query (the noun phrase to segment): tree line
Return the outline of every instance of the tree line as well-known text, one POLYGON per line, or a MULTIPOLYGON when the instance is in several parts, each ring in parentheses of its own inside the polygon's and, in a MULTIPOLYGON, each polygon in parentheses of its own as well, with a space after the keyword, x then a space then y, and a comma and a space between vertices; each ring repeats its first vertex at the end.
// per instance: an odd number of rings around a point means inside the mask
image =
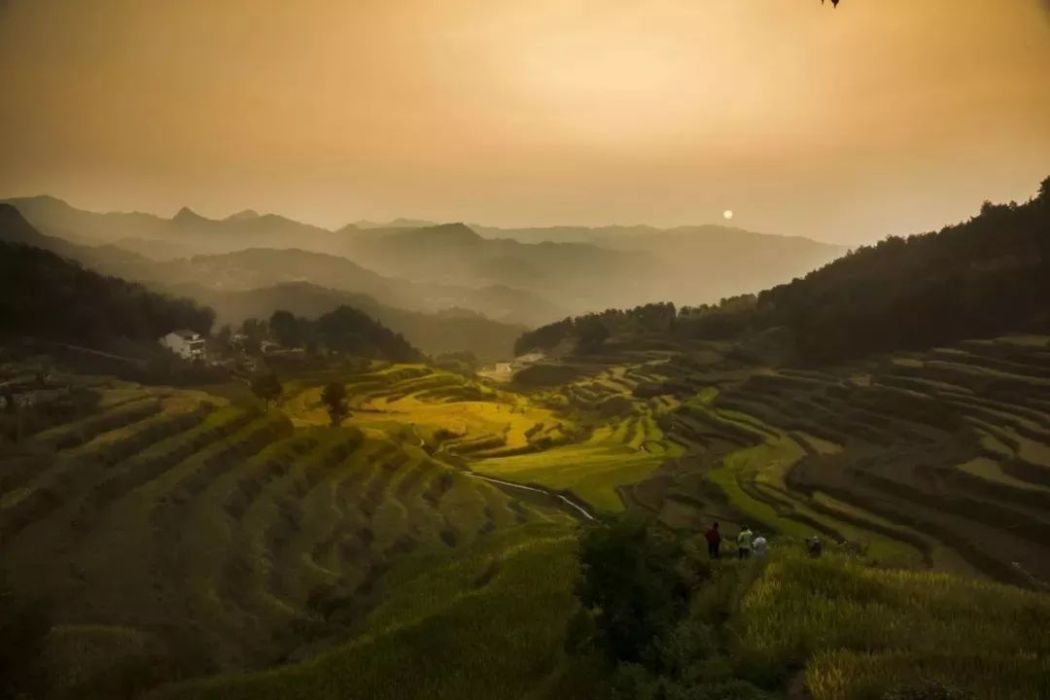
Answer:
POLYGON ((611 337, 630 338, 650 334, 663 335, 674 331, 677 316, 674 304, 668 302, 647 304, 629 309, 609 309, 602 312, 567 318, 522 334, 515 343, 515 354, 520 355, 536 351, 550 351, 564 344, 571 350, 582 353, 596 351, 611 337))
POLYGON ((1050 329, 1050 185, 1050 178, 1046 179, 1035 198, 1025 204, 984 204, 979 214, 965 223, 907 238, 891 237, 873 246, 865 246, 803 277, 761 293, 743 328, 748 329, 782 326, 791 330, 800 359, 816 361, 840 360, 873 352, 923 348, 967 338, 1050 329))
POLYGON ((422 361, 423 355, 400 334, 392 331, 360 310, 344 305, 313 319, 297 316, 286 310, 277 310, 266 320, 250 318, 244 320, 236 332, 230 326, 224 326, 214 335, 216 346, 232 348, 236 341, 248 354, 259 354, 263 342, 272 342, 286 349, 302 349, 311 354, 326 352, 342 353, 361 357, 402 362, 422 361))

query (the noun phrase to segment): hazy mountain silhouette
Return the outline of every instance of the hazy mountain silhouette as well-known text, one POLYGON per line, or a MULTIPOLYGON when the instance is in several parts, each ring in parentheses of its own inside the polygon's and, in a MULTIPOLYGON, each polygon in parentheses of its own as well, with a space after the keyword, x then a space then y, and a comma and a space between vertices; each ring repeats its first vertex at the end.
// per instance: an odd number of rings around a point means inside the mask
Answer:
POLYGON ((563 316, 613 306, 629 306, 670 300, 680 305, 702 303, 783 283, 806 273, 843 254, 844 249, 806 239, 759 234, 725 227, 707 226, 660 229, 643 226, 586 228, 503 229, 480 227, 478 232, 463 223, 419 226, 418 220, 396 220, 380 227, 363 221, 332 231, 275 215, 246 210, 222 219, 209 219, 185 207, 170 219, 142 213, 97 213, 82 211, 50 196, 10 200, 41 233, 79 243, 108 244, 156 261, 192 260, 160 271, 117 269, 118 273, 137 278, 144 275, 226 289, 259 287, 302 280, 345 291, 370 294, 385 304, 422 311, 459 305, 513 323, 542 324, 563 316), (250 249, 268 249, 272 252, 224 260, 201 261, 201 255, 227 255, 250 249), (304 259, 307 254, 322 254, 354 261, 345 266, 323 258, 304 259), (275 251, 293 246, 298 250, 283 263, 275 251))
POLYGON ((28 221, 42 233, 81 243, 103 243, 116 244, 151 257, 162 258, 193 254, 230 252, 251 247, 286 247, 293 242, 298 247, 313 250, 332 250, 336 234, 325 229, 271 214, 260 215, 250 209, 220 220, 206 218, 185 206, 170 220, 153 214, 134 212, 97 213, 78 209, 51 195, 4 200, 18 208, 28 221), (158 240, 164 244, 158 248, 153 247, 158 240))

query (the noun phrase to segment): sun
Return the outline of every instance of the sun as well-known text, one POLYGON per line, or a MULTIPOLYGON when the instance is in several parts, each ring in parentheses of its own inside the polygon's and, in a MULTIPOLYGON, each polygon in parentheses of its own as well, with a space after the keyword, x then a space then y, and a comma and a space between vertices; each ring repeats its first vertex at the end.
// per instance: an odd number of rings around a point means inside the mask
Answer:
POLYGON ((723 218, 728 221, 733 219, 734 217, 734 211, 730 209, 728 209, 723 212, 723 218))

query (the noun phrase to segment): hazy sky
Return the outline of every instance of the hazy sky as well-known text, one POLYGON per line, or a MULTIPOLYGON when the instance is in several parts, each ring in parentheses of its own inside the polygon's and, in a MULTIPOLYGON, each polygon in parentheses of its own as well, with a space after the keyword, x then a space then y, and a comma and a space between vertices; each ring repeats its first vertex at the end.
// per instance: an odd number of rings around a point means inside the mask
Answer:
POLYGON ((1050 14, 1045 0, 843 0, 837 11, 812 0, 55 0, 0 0, 0 196, 52 193, 88 209, 138 209, 170 214, 184 204, 213 217, 250 207, 327 225, 404 216, 510 225, 645 223, 664 225, 714 222, 730 207, 741 227, 850 243, 938 227, 974 213, 983 199, 1026 199, 1050 172, 1050 14))

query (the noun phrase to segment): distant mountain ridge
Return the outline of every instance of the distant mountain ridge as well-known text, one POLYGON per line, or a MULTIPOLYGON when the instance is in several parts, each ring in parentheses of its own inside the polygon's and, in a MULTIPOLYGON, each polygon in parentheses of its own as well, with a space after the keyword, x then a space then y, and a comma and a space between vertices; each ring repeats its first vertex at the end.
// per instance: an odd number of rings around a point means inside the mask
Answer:
MULTIPOLYGON (((251 249, 228 254, 167 261, 150 260, 112 246, 86 246, 38 233, 12 205, 0 204, 0 242, 30 246, 76 261, 103 274, 148 286, 154 291, 189 298, 215 309, 220 322, 238 322, 250 317, 265 319, 280 308, 311 319, 347 305, 362 311, 408 339, 414 345, 431 355, 468 350, 485 362, 511 357, 515 338, 527 329, 524 325, 499 322, 472 311, 452 308, 456 300, 471 302, 470 292, 450 291, 449 303, 430 311, 408 310, 377 301, 370 293, 377 293, 388 299, 398 297, 403 283, 380 276, 343 258, 295 250, 251 249)), ((491 292, 478 289, 477 305, 488 305, 497 316, 505 304, 514 305, 516 292, 496 289, 491 292), (501 298, 509 293, 511 301, 501 298)))
POLYGON ((596 309, 668 301, 686 305, 715 302, 724 297, 770 287, 792 280, 842 255, 845 249, 806 239, 760 234, 717 226, 681 227, 667 230, 643 226, 585 228, 501 229, 454 223, 432 225, 422 220, 396 220, 383 227, 360 221, 335 231, 248 209, 221 219, 209 219, 185 207, 170 219, 143 213, 98 213, 82 211, 50 196, 9 199, 41 233, 84 244, 111 245, 159 262, 231 254, 250 249, 288 249, 345 258, 393 283, 384 290, 332 284, 307 277, 290 278, 286 275, 254 280, 253 287, 305 280, 349 291, 369 293, 384 303, 407 308, 433 310, 436 305, 463 306, 506 322, 536 325, 596 309), (493 309, 484 290, 500 290, 499 310, 493 309))

